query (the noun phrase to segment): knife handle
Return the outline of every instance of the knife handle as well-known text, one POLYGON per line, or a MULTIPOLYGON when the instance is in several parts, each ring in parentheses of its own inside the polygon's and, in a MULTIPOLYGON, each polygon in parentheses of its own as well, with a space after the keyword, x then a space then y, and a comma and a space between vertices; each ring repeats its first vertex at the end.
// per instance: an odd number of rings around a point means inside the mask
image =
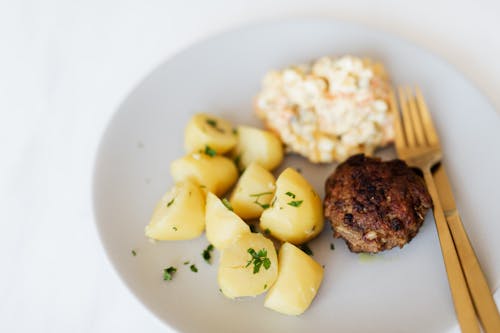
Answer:
POLYGON ((498 310, 487 282, 471 244, 462 223, 457 211, 455 211, 446 217, 455 245, 461 264, 476 310, 481 323, 485 332, 490 333, 500 332, 500 316, 498 310))

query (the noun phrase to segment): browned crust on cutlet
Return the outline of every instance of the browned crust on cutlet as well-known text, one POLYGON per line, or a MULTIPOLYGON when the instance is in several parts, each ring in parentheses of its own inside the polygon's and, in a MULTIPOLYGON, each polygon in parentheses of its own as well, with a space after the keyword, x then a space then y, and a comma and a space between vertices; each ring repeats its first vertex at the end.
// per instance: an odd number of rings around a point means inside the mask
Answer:
POLYGON ((422 178, 403 161, 397 159, 385 162, 377 158, 370 158, 360 154, 351 157, 339 165, 335 171, 327 180, 325 186, 324 213, 326 218, 331 222, 335 238, 344 238, 351 252, 367 252, 374 253, 389 249, 397 246, 402 247, 416 235, 424 220, 427 210, 432 207, 432 201, 422 178))

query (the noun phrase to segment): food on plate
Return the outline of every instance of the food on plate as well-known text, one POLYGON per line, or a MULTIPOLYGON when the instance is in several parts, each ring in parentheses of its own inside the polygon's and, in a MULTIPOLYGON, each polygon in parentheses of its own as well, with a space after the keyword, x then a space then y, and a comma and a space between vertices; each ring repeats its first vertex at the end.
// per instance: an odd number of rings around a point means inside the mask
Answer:
POLYGON ((334 237, 343 238, 352 252, 365 252, 374 253, 390 249, 396 246, 402 247, 416 235, 424 220, 426 213, 432 206, 432 201, 422 178, 418 175, 401 160, 394 160, 383 162, 377 158, 370 158, 360 154, 351 157, 337 167, 335 171, 327 180, 325 186, 324 212, 326 218, 330 220, 334 231, 334 237))
POLYGON ((218 154, 223 154, 231 150, 236 145, 237 139, 235 131, 234 131, 231 123, 219 117, 204 113, 198 113, 191 118, 185 130, 185 148, 188 153, 199 152, 203 152, 207 146, 211 148, 218 154))
POLYGON ((269 72, 264 78, 262 88, 255 101, 256 112, 268 128, 278 134, 289 151, 303 155, 313 162, 322 162, 341 161, 356 153, 372 154, 375 148, 386 145, 394 140, 393 121, 393 113, 389 106, 390 87, 387 74, 383 66, 370 60, 351 56, 323 57, 309 64, 290 66, 282 70, 269 72))
MULTIPOLYGON (((208 191, 206 199, 205 222, 206 220, 206 235, 209 242, 218 249, 224 249, 233 243, 236 239, 242 235, 250 232, 249 226, 237 215, 226 206, 217 196, 208 191)), ((185 212, 189 212, 189 207, 185 212)))
POLYGON ((222 250, 219 264, 218 275, 218 281, 221 292, 228 298, 232 298, 246 296, 255 296, 264 292, 270 288, 274 283, 278 275, 278 261, 276 251, 272 241, 258 233, 248 233, 240 237, 230 246, 222 250))
POLYGON ((260 226, 261 230, 267 230, 276 238, 282 241, 286 241, 296 244, 301 244, 306 242, 317 236, 322 231, 324 223, 321 199, 304 177, 293 168, 286 168, 279 176, 276 182, 276 191, 269 208, 262 213, 260 220, 260 226))
POLYGON ((175 160, 171 163, 171 173, 173 178, 176 183, 186 180, 191 180, 207 190, 214 193, 219 197, 229 190, 238 179, 238 171, 232 160, 225 157, 216 155, 210 149, 205 153, 193 153, 179 159, 175 160))
POLYGON ((205 195, 199 186, 189 181, 185 181, 175 185, 172 189, 165 194, 157 204, 150 221, 145 230, 145 235, 150 238, 157 240, 183 240, 196 238, 201 235, 205 228, 205 195))
POLYGON ((235 213, 243 219, 252 219, 259 218, 264 210, 268 208, 273 197, 275 189, 275 178, 273 174, 255 162, 253 162, 248 166, 240 177, 230 198, 231 205, 235 213))
POLYGON ((241 169, 245 169, 253 162, 257 162, 263 167, 268 170, 273 170, 282 162, 284 153, 282 143, 278 137, 274 133, 256 128, 247 126, 238 126, 237 131, 238 140, 235 149, 233 150, 233 154, 241 169))
POLYGON ((266 296, 264 306, 271 309, 287 315, 300 315, 308 308, 316 295, 323 279, 323 267, 311 257, 292 244, 287 242, 282 245, 279 254, 279 269, 278 278, 266 296))

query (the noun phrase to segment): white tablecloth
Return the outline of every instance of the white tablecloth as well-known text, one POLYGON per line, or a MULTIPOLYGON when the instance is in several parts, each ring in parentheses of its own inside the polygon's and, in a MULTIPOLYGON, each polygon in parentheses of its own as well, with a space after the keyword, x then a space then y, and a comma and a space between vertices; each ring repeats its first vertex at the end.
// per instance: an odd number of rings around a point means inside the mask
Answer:
POLYGON ((97 0, 73 1, 1 0, 0 5, 0 266, 0 332, 164 332, 169 330, 135 299, 119 279, 105 256, 94 225, 91 204, 91 176, 94 156, 102 131, 119 103, 144 76, 172 54, 206 36, 250 22, 285 17, 329 17, 361 23, 405 38, 439 55, 454 65, 489 97, 496 108, 500 110, 500 46, 498 34, 500 30, 500 1, 439 1, 343 0, 335 1, 305 0, 271 1, 267 0, 155 1, 97 0))

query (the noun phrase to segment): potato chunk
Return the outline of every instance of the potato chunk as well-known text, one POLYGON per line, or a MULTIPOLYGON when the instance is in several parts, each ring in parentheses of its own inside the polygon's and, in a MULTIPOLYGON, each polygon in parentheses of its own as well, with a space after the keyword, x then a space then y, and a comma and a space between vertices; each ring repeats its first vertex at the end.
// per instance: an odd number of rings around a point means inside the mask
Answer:
POLYGON ((177 184, 161 198, 154 211, 150 222, 145 229, 145 235, 150 238, 158 240, 183 240, 195 238, 201 235, 205 227, 205 195, 198 185, 196 185, 189 181, 185 181, 177 184))
POLYGON ((246 296, 255 296, 262 293, 270 288, 275 281, 278 275, 278 263, 276 251, 272 242, 261 234, 257 233, 249 233, 242 236, 230 246, 222 251, 218 271, 218 280, 219 286, 222 292, 226 297, 231 298, 246 296))
POLYGON ((287 241, 297 245, 306 242, 315 237, 322 231, 324 224, 321 199, 304 177, 292 168, 287 168, 279 176, 276 183, 276 191, 271 203, 271 207, 263 212, 260 219, 260 226, 262 230, 268 229, 273 236, 283 241, 287 241))
POLYGON ((204 151, 207 146, 220 154, 226 153, 234 147, 237 142, 237 138, 236 134, 233 130, 231 123, 219 117, 203 113, 198 113, 191 118, 185 130, 185 148, 188 154, 189 153, 204 151))
POLYGON ((238 171, 232 160, 222 156, 211 156, 206 154, 194 153, 176 160, 171 163, 171 173, 175 182, 190 180, 205 188, 209 191, 219 196, 227 192, 232 185, 237 181, 238 175, 238 171))
POLYGON ((243 219, 252 219, 259 218, 264 210, 268 208, 273 197, 275 189, 275 178, 272 174, 257 163, 253 162, 247 167, 241 176, 231 196, 230 201, 235 213, 243 219))
POLYGON ((243 234, 250 233, 250 228, 243 220, 227 207, 224 204, 219 198, 212 193, 208 192, 206 200, 206 234, 208 241, 218 249, 224 249, 230 245, 243 234))
POLYGON ((282 162, 284 153, 282 144, 278 137, 271 132, 247 126, 239 126, 237 130, 238 132, 238 141, 234 150, 233 151, 233 155, 239 162, 239 166, 242 170, 246 168, 253 162, 258 162, 263 167, 268 170, 273 170, 282 162))
POLYGON ((279 252, 279 272, 277 280, 266 296, 264 306, 281 313, 289 315, 298 315, 303 313, 310 305, 317 293, 323 278, 323 268, 315 260, 295 246, 290 243, 284 243, 279 252))

